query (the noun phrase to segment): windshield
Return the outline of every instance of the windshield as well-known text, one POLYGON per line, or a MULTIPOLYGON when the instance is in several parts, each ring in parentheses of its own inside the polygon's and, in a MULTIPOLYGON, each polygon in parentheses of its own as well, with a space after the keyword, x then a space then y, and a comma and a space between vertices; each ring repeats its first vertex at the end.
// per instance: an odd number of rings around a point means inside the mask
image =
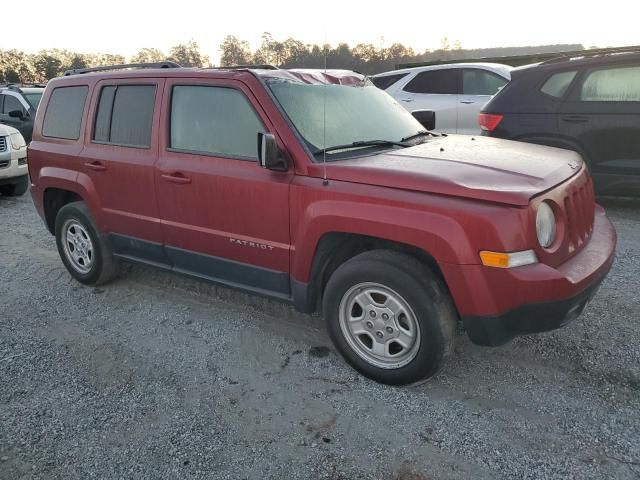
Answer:
POLYGON ((374 140, 398 142, 402 139, 416 134, 425 129, 419 122, 390 96, 367 81, 352 85, 320 84, 309 84, 295 81, 279 79, 270 79, 267 83, 276 98, 313 153, 338 145, 347 145, 357 142, 374 140), (326 123, 324 112, 326 107, 326 123))
POLYGON ((42 93, 25 93, 24 95, 28 101, 33 107, 36 111, 42 97, 42 93))

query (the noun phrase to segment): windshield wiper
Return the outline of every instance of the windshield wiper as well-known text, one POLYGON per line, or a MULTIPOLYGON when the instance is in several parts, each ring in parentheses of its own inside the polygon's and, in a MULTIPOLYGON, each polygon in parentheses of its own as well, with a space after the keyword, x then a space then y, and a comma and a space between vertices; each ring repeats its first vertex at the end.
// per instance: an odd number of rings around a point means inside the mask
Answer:
POLYGON ((417 138, 421 136, 430 135, 435 137, 439 135, 427 130, 421 130, 416 133, 412 135, 405 137, 400 140, 402 142, 406 142, 413 139, 417 138))
POLYGON ((349 149, 362 148, 377 146, 397 146, 406 147, 411 146, 401 141, 379 140, 368 140, 364 141, 357 141, 349 144, 339 145, 323 148, 325 149, 319 149, 314 152, 313 151, 314 155, 340 150, 345 150, 349 149))

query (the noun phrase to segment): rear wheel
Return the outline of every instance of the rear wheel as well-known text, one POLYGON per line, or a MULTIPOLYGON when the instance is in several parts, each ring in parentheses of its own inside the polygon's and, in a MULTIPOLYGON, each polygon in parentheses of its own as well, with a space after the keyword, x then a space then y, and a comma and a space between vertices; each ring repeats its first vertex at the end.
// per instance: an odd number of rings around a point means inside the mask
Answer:
POLYGON ((337 348, 349 364, 366 376, 381 383, 400 385, 413 383, 428 379, 440 369, 446 358, 452 351, 457 316, 447 291, 439 278, 414 258, 398 252, 381 250, 363 253, 346 262, 335 271, 326 287, 323 305, 329 333, 337 348))
POLYGON ((97 285, 106 283, 117 276, 118 270, 118 265, 112 254, 108 240, 99 234, 84 202, 72 202, 62 207, 56 217, 55 231, 57 247, 62 260, 67 269, 75 279, 84 284, 97 285))
POLYGON ((27 191, 28 187, 28 176, 24 175, 26 176, 17 179, 15 183, 0 186, 0 194, 7 196, 21 196, 27 191))

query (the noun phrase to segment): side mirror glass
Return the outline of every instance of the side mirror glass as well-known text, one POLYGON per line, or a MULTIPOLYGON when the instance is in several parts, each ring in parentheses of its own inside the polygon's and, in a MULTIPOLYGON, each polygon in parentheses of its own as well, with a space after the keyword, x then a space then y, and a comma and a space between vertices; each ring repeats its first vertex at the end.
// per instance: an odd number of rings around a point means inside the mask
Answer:
POLYGON ((257 137, 258 157, 258 163, 263 168, 276 171, 287 171, 288 167, 286 160, 279 149, 274 134, 259 132, 257 137))
POLYGON ((13 110, 8 113, 9 117, 14 118, 18 118, 22 120, 24 120, 25 116, 24 112, 20 110, 13 110))
POLYGON ((430 131, 435 129, 436 123, 435 111, 419 110, 417 111, 411 112, 415 119, 419 121, 425 129, 430 131))

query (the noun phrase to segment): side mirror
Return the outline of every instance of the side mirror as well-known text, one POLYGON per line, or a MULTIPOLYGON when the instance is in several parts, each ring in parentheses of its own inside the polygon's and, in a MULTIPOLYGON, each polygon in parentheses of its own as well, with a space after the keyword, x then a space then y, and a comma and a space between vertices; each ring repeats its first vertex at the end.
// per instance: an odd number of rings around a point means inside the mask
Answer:
POLYGON ((419 121, 423 125, 425 129, 430 131, 435 129, 436 125, 435 111, 419 110, 417 111, 411 112, 415 119, 419 121))
POLYGON ((9 117, 14 118, 18 118, 22 120, 23 120, 26 118, 24 112, 20 110, 13 110, 8 113, 9 117))
POLYGON ((286 160, 278 148, 274 134, 259 132, 257 137, 258 157, 258 163, 263 168, 276 171, 287 171, 288 165, 286 160))

